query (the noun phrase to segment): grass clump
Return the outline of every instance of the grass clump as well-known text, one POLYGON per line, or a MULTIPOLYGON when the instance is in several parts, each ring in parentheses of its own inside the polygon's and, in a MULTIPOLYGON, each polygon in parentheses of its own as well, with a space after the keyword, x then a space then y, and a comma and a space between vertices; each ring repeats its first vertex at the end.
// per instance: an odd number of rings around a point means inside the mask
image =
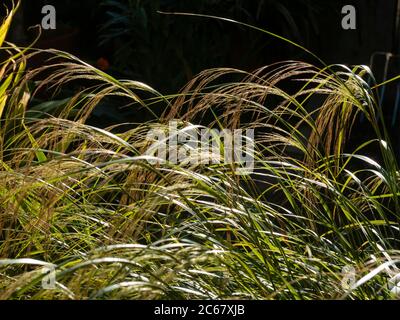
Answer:
MULTIPOLYGON (((0 116, 0 299, 327 299, 338 298, 361 299, 386 299, 397 297, 395 276, 399 274, 399 171, 390 140, 381 121, 379 102, 368 80, 372 75, 366 67, 327 66, 317 67, 306 63, 291 61, 268 66, 251 73, 233 69, 205 70, 175 96, 163 96, 143 83, 117 80, 67 53, 50 51, 53 57, 46 66, 35 70, 25 70, 26 62, 40 51, 23 52, 7 42, 1 49, 6 58, 1 63, 0 116), (148 134, 153 128, 167 132, 171 120, 177 121, 179 132, 208 128, 255 129, 254 172, 239 176, 236 164, 154 162, 155 158, 146 152, 149 146, 148 134), (152 117, 148 122, 123 127, 117 126, 102 129, 89 125, 87 121, 94 108, 104 99, 122 99, 126 105, 152 117), (43 90, 56 92, 71 84, 76 93, 54 109, 49 105, 28 107, 33 97, 43 90), (346 144, 361 114, 367 120, 374 137, 354 147, 346 144), (54 270, 54 288, 50 290, 44 288, 48 270, 54 270), (373 147, 374 156, 366 152, 373 147)), ((224 148, 223 141, 217 140, 217 147, 224 148)), ((0 37, 7 27, 7 21, 1 29, 0 37)))

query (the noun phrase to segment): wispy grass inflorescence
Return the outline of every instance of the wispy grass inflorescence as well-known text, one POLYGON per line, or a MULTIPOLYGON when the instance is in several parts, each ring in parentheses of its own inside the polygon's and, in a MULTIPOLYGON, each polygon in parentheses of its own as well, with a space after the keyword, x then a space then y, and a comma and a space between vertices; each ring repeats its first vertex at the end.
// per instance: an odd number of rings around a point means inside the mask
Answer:
MULTIPOLYGON (((289 61, 267 66, 251 73, 233 69, 215 69, 202 72, 176 96, 164 96, 143 83, 127 80, 118 80, 69 54, 52 50, 46 53, 52 56, 47 65, 35 70, 25 70, 27 60, 43 52, 31 49, 27 53, 7 43, 7 58, 0 66, 0 299, 330 299, 334 298, 367 299, 395 297, 397 287, 390 282, 399 272, 399 176, 397 162, 388 136, 380 121, 380 108, 374 93, 366 80, 373 75, 367 67, 349 68, 341 65, 317 67, 303 62, 289 61), (147 133, 155 129, 167 132, 170 121, 177 121, 179 133, 191 128, 254 129, 254 170, 245 176, 237 174, 237 163, 175 163, 159 160, 146 152, 151 144, 147 133), (100 101, 122 97, 128 106, 151 116, 151 120, 122 129, 118 126, 101 129, 88 124, 87 120, 100 101), (53 108, 49 105, 31 106, 32 98, 44 90, 56 93, 68 85, 74 89, 74 95, 53 108), (346 144, 361 114, 367 120, 375 138, 366 140, 354 147, 346 144), (372 145, 376 150, 374 158, 364 151, 372 145), (54 282, 51 290, 42 285, 50 280, 54 282)), ((1 29, 0 40, 7 27, 7 20, 1 29)), ((219 139, 215 144, 222 149, 225 142, 219 139)))

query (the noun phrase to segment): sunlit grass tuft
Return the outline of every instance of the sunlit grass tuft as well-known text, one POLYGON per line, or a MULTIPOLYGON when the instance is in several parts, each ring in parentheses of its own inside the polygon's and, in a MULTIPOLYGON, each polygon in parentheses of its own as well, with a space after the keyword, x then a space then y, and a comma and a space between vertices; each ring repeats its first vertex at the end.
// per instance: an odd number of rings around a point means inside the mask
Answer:
POLYGON ((396 297, 392 279, 399 273, 399 177, 397 163, 387 134, 379 119, 380 107, 367 79, 372 75, 366 67, 327 66, 319 67, 300 62, 290 61, 268 66, 252 73, 231 69, 217 69, 204 71, 175 96, 165 97, 143 83, 117 80, 67 53, 49 51, 55 57, 40 69, 25 71, 26 59, 41 53, 33 50, 25 54, 10 45, 8 49, 10 58, 1 64, 0 101, 5 101, 0 122, 0 299, 327 299, 338 298, 361 299, 386 299, 396 297), (154 128, 167 132, 171 120, 176 120, 181 132, 191 128, 255 129, 254 172, 250 175, 238 175, 234 165, 157 162, 146 152, 150 144, 147 133, 154 128), (114 127, 100 129, 87 124, 87 120, 101 100, 118 98, 126 99, 128 107, 153 116, 152 120, 123 129, 114 127), (54 92, 78 82, 75 95, 56 107, 28 108, 29 102, 41 91, 54 92), (375 138, 352 148, 346 144, 361 114, 368 121, 375 138), (48 270, 54 270, 55 287, 51 290, 43 288, 48 270), (365 152, 372 145, 376 151, 373 157, 365 152), (162 114, 154 110, 155 106, 164 108, 162 114))

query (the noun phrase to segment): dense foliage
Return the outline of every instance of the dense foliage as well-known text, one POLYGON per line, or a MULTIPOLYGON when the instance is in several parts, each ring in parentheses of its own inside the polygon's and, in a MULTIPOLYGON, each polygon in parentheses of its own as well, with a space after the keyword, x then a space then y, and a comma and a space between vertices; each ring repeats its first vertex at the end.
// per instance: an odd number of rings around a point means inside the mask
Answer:
POLYGON ((206 70, 195 77, 178 95, 164 96, 141 82, 116 79, 67 53, 52 50, 48 52, 56 58, 36 70, 25 70, 26 61, 42 51, 25 51, 3 41, 14 10, 0 27, 0 45, 3 58, 0 70, 0 299, 103 299, 107 298, 140 299, 204 298, 215 299, 239 298, 260 299, 325 299, 330 298, 375 299, 396 297, 396 277, 400 260, 399 241, 400 197, 399 170, 385 128, 380 122, 380 109, 375 94, 378 84, 367 84, 371 73, 367 67, 319 66, 290 61, 265 67, 250 73, 230 68, 206 70), (256 130, 255 170, 252 175, 238 176, 234 165, 174 163, 152 164, 145 152, 149 144, 147 134, 153 127, 163 131, 171 120, 176 120, 181 131, 204 126, 220 128, 252 128, 256 130), (101 129, 88 125, 86 121, 94 108, 104 99, 117 99, 123 96, 137 112, 150 112, 153 106, 163 105, 165 111, 161 117, 123 129, 114 127, 101 129), (59 105, 47 104, 28 108, 33 96, 42 90, 55 92, 78 80, 80 91, 59 105), (375 136, 348 152, 344 146, 354 123, 361 115, 367 120, 375 136), (55 269, 55 290, 44 289, 42 283, 47 271, 55 269), (375 146, 376 157, 369 157, 363 152, 367 146, 375 146), (299 84, 285 91, 287 81, 299 84))

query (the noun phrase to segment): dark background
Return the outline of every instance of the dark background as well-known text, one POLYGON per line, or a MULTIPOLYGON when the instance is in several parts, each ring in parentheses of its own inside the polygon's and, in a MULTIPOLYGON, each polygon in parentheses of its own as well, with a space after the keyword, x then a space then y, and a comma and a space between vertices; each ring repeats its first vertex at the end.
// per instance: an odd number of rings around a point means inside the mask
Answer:
POLYGON ((269 63, 289 59, 308 60, 308 56, 293 47, 262 33, 232 24, 203 18, 183 16, 168 16, 160 14, 155 11, 200 13, 232 18, 269 30, 286 37, 308 48, 328 63, 369 64, 371 55, 376 51, 392 51, 395 0, 246 0, 96 0, 60 0, 56 1, 38 0, 22 0, 22 9, 16 21, 13 36, 16 41, 28 43, 36 36, 37 30, 26 31, 28 27, 39 24, 42 19, 41 8, 46 4, 53 4, 57 10, 57 31, 43 31, 42 38, 37 45, 44 47, 55 47, 69 51, 94 63, 103 58, 99 63, 111 73, 144 81, 163 92, 175 92, 194 75, 206 68, 228 66, 251 70, 269 63), (357 8, 357 30, 343 30, 341 26, 341 8, 348 3, 357 8))
MULTIPOLYGON (((176 93, 192 78, 202 70, 215 67, 232 67, 250 71, 268 64, 285 60, 300 60, 319 64, 310 55, 287 43, 258 31, 235 24, 201 17, 161 14, 156 11, 198 13, 230 18, 273 32, 292 40, 310 50, 327 63, 353 65, 364 64, 372 67, 378 82, 384 80, 385 56, 379 55, 371 62, 376 52, 394 52, 394 37, 397 0, 80 0, 22 0, 22 5, 14 21, 10 39, 20 45, 30 45, 38 34, 38 29, 29 28, 40 23, 43 17, 41 10, 44 5, 51 4, 57 9, 57 30, 43 30, 36 47, 61 49, 72 53, 118 78, 127 78, 145 82, 164 94, 176 93), (344 30, 341 25, 343 15, 341 11, 344 5, 355 5, 357 12, 357 30, 344 30)), ((384 87, 381 104, 384 116, 395 146, 400 151, 398 108, 395 107, 396 95, 400 90, 397 82, 384 87)), ((113 124, 128 121, 143 121, 147 119, 136 119, 134 114, 128 114, 121 111, 119 101, 104 101, 105 106, 98 106, 92 116, 93 124, 103 127, 113 124)), ((400 57, 390 59, 387 77, 400 74, 400 57)), ((353 138, 356 143, 362 140, 369 131, 361 122, 353 131, 353 138)))

